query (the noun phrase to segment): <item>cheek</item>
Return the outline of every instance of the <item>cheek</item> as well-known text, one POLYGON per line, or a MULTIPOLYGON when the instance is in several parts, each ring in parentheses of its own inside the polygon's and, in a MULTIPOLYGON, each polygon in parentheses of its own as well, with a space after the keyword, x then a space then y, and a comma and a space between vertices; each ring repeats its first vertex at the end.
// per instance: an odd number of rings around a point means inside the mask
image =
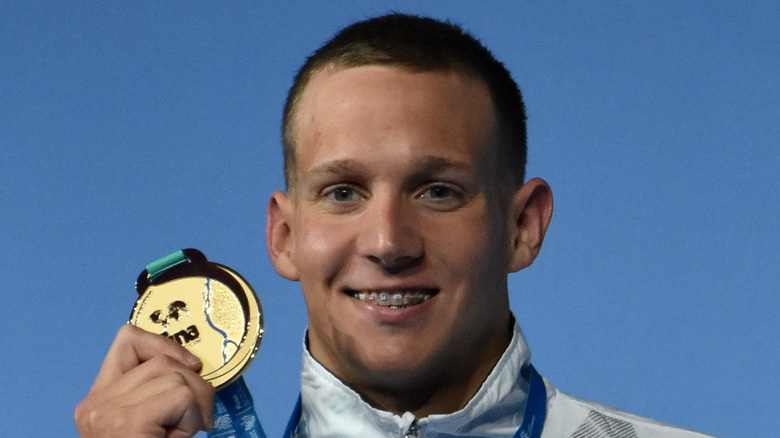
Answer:
POLYGON ((428 243, 438 248, 437 252, 442 259, 446 260, 448 265, 463 270, 463 273, 481 271, 483 267, 495 271, 495 264, 500 262, 505 256, 505 247, 502 236, 482 214, 475 214, 468 217, 464 217, 452 224, 434 224, 435 236, 432 232, 428 243))
MULTIPOLYGON (((469 308, 472 313, 476 306, 489 313, 497 309, 488 303, 501 307, 503 300, 486 299, 490 297, 497 298, 502 297, 506 290, 506 277, 507 255, 506 245, 502 238, 503 233, 499 233, 493 228, 487 228, 491 224, 476 218, 463 224, 463 228, 448 228, 460 230, 456 233, 444 233, 440 236, 444 245, 440 246, 438 253, 439 261, 437 265, 442 266, 447 278, 448 287, 458 291, 458 300, 462 300, 462 307, 469 308)), ((476 318, 479 311, 469 315, 476 318)), ((467 310, 461 307, 461 311, 467 310)))
POLYGON ((345 259, 349 246, 349 239, 346 233, 346 227, 331 226, 309 220, 306 227, 298 227, 302 232, 295 237, 295 246, 294 255, 295 261, 301 275, 301 283, 321 283, 324 279, 326 283, 338 268, 341 261, 345 259))

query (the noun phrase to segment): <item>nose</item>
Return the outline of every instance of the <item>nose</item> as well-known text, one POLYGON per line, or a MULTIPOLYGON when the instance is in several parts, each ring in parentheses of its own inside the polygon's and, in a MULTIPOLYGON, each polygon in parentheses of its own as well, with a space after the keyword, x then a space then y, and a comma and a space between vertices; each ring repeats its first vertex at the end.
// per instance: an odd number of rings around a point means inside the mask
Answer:
POLYGON ((371 199, 360 227, 360 232, 357 242, 357 249, 360 255, 379 266, 384 270, 391 273, 396 273, 418 265, 422 259, 424 251, 424 247, 417 220, 412 207, 399 197, 389 196, 376 196, 371 199))

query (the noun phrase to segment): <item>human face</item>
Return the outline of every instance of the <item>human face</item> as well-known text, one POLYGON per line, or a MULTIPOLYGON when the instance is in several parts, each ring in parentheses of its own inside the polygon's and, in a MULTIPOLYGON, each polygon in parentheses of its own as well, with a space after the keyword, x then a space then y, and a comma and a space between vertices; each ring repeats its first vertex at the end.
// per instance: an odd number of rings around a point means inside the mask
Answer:
MULTIPOLYGON (((276 269, 287 278, 300 280, 308 310, 310 352, 325 367, 370 400, 382 406, 384 396, 423 391, 428 402, 440 395, 460 406, 471 397, 505 349, 510 337, 510 313, 506 285, 512 242, 512 225, 496 149, 496 120, 488 91, 482 82, 468 76, 442 72, 413 72, 395 67, 365 66, 340 69, 324 69, 315 74, 302 95, 295 117, 297 176, 289 197, 277 191, 269 208, 269 246, 276 269)), ((392 411, 410 407, 384 406, 392 411)))

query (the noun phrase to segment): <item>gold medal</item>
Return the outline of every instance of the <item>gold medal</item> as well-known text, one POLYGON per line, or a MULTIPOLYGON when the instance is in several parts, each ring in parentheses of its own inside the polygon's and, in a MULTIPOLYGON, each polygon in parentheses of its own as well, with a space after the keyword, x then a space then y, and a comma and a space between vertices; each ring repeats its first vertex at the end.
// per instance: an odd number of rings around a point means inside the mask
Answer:
POLYGON ((202 361, 201 376, 218 389, 225 387, 239 377, 255 356, 263 335, 263 316, 260 302, 251 286, 236 272, 227 267, 207 260, 201 252, 193 249, 184 249, 150 264, 139 276, 135 286, 139 295, 128 322, 148 331, 166 336, 181 344, 202 361))

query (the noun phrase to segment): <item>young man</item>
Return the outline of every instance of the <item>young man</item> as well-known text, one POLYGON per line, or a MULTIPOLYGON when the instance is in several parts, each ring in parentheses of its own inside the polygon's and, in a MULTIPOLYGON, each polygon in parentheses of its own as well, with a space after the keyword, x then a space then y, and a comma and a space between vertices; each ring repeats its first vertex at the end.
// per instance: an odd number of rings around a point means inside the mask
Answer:
MULTIPOLYGON (((267 245, 276 271, 284 277, 301 283, 308 311, 309 324, 303 361, 301 401, 288 433, 295 436, 556 437, 692 437, 703 436, 564 395, 540 378, 529 362, 530 352, 509 308, 507 275, 530 265, 539 252, 552 214, 552 191, 542 179, 525 180, 525 116, 520 92, 508 72, 481 44, 455 26, 429 19, 394 14, 358 23, 342 31, 308 60, 297 77, 286 104, 283 130, 287 192, 274 192, 268 206, 267 245)), ((198 362, 166 339, 129 328, 121 329, 91 391, 75 412, 78 427, 83 436, 127 436, 137 432, 152 436, 188 436, 213 424, 213 391, 197 376, 198 362)))

